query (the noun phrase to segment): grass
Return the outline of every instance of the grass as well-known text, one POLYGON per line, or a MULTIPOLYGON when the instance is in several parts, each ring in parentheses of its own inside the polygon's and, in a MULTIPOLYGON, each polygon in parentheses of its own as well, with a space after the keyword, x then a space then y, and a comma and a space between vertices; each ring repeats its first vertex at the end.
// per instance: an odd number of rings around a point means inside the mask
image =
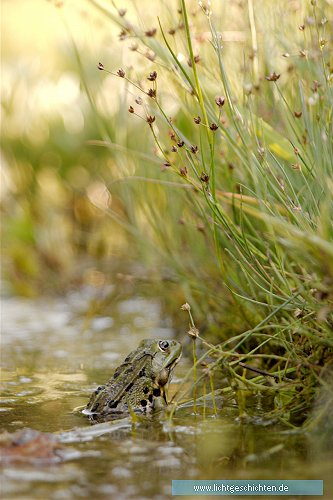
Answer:
MULTIPOLYGON (((137 41, 134 52, 156 54, 144 82, 144 75, 127 75, 127 67, 117 72, 141 98, 130 101, 128 120, 139 119, 151 134, 164 173, 143 174, 134 196, 135 211, 144 208, 145 221, 149 220, 151 243, 175 271, 189 301, 205 326, 199 337, 207 347, 206 337, 216 341, 193 365, 194 386, 198 386, 197 370, 203 361, 210 371, 226 370, 232 382, 243 388, 276 393, 274 415, 290 423, 304 419, 317 390, 331 371, 333 339, 332 296, 333 273, 332 184, 332 62, 329 57, 332 33, 326 18, 333 13, 326 2, 327 15, 314 1, 304 13, 304 24, 297 26, 290 7, 286 24, 282 29, 271 20, 278 19, 285 2, 277 2, 272 17, 250 1, 240 3, 243 18, 247 18, 249 45, 242 51, 233 49, 243 64, 240 75, 234 75, 214 10, 204 6, 191 16, 193 5, 181 0, 178 27, 168 32, 162 14, 155 29, 146 33, 132 23, 123 24, 122 37, 137 41), (182 226, 177 225, 174 207, 170 207, 170 201, 182 212, 182 226), (168 107, 171 93, 177 107, 171 118, 168 107), (154 178, 154 194, 147 197, 147 187, 154 178)), ((105 60, 100 68, 111 73, 105 60)))
POLYGON ((190 333, 194 364, 186 380, 193 379, 195 397, 209 389, 215 391, 222 384, 226 390, 236 390, 241 408, 246 391, 259 391, 272 395, 272 409, 266 414, 293 426, 304 423, 321 389, 329 394, 325 401, 333 402, 328 378, 332 376, 333 346, 333 247, 332 206, 333 110, 332 2, 248 1, 200 3, 187 1, 158 3, 158 16, 133 3, 128 12, 97 0, 87 0, 107 26, 120 28, 118 47, 123 43, 123 59, 105 46, 100 61, 85 60, 84 51, 74 44, 73 54, 90 107, 81 139, 85 153, 77 166, 76 159, 80 146, 56 153, 66 157, 65 168, 52 170, 52 181, 62 192, 63 206, 47 207, 66 226, 63 249, 55 255, 41 243, 50 240, 38 237, 49 224, 39 192, 45 170, 35 168, 35 158, 31 158, 30 202, 23 218, 10 214, 7 233, 23 233, 31 251, 21 255, 16 243, 8 249, 10 278, 23 293, 35 281, 37 294, 48 268, 52 270, 51 285, 72 266, 78 254, 109 262, 131 246, 131 255, 146 263, 148 276, 151 268, 158 270, 168 311, 173 311, 175 323, 185 325, 178 309, 186 301, 190 306, 190 333), (109 234, 116 234, 109 249, 109 234), (112 245, 121 240, 116 252, 112 245))

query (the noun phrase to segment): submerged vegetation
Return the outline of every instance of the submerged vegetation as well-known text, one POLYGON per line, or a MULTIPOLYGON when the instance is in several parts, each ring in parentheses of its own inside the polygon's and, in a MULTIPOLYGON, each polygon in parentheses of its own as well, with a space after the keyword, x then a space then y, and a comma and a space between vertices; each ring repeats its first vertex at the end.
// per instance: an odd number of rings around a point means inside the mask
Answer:
MULTIPOLYGON (((277 418, 290 425, 304 423, 320 389, 326 390, 325 408, 332 406, 333 346, 333 116, 332 3, 288 1, 190 2, 161 2, 158 17, 145 19, 144 7, 108 10, 103 2, 89 0, 105 24, 120 28, 118 45, 127 44, 122 59, 109 48, 95 64, 94 77, 80 47, 74 44, 73 51, 88 102, 84 101, 88 126, 81 133, 81 142, 69 148, 63 163, 58 165, 59 150, 47 155, 47 165, 40 169, 31 161, 26 171, 20 164, 27 151, 15 152, 20 181, 11 201, 16 210, 10 213, 5 229, 10 238, 6 256, 9 262, 8 276, 18 291, 33 294, 44 281, 59 284, 58 274, 66 275, 69 283, 77 283, 80 273, 72 271, 77 254, 103 260, 98 272, 91 272, 86 279, 97 286, 108 280, 105 266, 131 246, 130 256, 146 264, 145 281, 160 279, 169 314, 179 317, 180 304, 190 315, 189 336, 193 345, 194 365, 188 379, 194 379, 195 397, 220 389, 236 391, 241 412, 246 391, 267 394, 272 402, 266 416, 277 418), (65 244, 54 253, 49 223, 65 244), (44 182, 58 193, 52 209, 46 191, 40 193, 44 182), (28 185, 31 195, 23 204, 20 199, 28 185), (28 244, 24 252, 15 242, 18 237, 28 244)), ((7 159, 14 155, 15 143, 7 140, 4 149, 7 159)), ((18 174, 13 166, 11 178, 18 174)))

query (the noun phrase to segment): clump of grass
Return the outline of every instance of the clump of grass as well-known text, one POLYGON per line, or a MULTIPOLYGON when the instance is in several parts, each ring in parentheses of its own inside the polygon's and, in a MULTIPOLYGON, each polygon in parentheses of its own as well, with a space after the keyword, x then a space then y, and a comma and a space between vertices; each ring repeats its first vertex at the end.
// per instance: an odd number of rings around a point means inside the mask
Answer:
MULTIPOLYGON (((200 3, 201 9, 191 14, 186 1, 181 0, 176 27, 166 28, 162 15, 155 27, 144 31, 121 15, 122 39, 131 39, 131 50, 145 57, 151 64, 144 81, 132 72, 128 78, 127 69, 109 70, 105 61, 97 67, 125 79, 137 96, 132 98, 128 108, 130 118, 139 121, 151 135, 162 170, 148 172, 138 163, 143 175, 136 176, 137 188, 129 188, 134 196, 131 201, 149 223, 149 236, 153 247, 158 249, 162 262, 172 267, 188 301, 193 303, 208 336, 216 340, 208 352, 214 356, 213 369, 226 369, 231 380, 239 386, 278 394, 275 399, 275 415, 287 422, 298 422, 297 415, 304 419, 322 379, 324 368, 333 361, 333 260, 332 193, 333 69, 330 54, 332 31, 327 19, 332 13, 330 4, 325 4, 326 13, 313 1, 303 13, 304 24, 296 25, 296 14, 290 9, 283 27, 273 22, 279 18, 281 5, 263 2, 256 12, 251 1, 241 3, 242 32, 249 39, 244 64, 238 63, 236 75, 232 65, 235 60, 243 61, 243 52, 236 47, 224 48, 223 34, 210 7, 200 3), (149 191, 150 182, 156 182, 154 192, 149 191), (171 118, 167 105, 175 109, 171 118)), ((196 367, 199 361, 194 357, 194 378, 197 386, 196 367)), ((140 221, 132 218, 131 222, 140 228, 140 221)))

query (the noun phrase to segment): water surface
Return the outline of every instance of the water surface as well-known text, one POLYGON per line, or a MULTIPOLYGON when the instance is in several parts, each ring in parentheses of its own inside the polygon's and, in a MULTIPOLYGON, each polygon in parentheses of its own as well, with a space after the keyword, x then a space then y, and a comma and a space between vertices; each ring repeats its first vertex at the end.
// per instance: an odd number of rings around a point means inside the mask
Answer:
MULTIPOLYGON (((146 418, 134 424, 128 418, 101 427, 92 426, 84 415, 74 409, 86 404, 90 394, 97 385, 106 381, 123 358, 144 338, 173 338, 175 334, 167 318, 162 318, 159 301, 138 297, 114 302, 105 316, 86 313, 88 303, 91 298, 91 290, 84 289, 61 299, 47 299, 29 300, 14 298, 4 298, 2 306, 2 388, 1 431, 13 432, 25 428, 56 434, 67 449, 61 460, 52 463, 4 462, 2 469, 3 498, 37 499, 61 499, 86 498, 154 499, 159 500, 171 498, 171 479, 325 479, 325 498, 333 498, 333 486, 331 476, 333 465, 332 451, 319 434, 305 435, 262 418, 263 409, 268 403, 261 394, 247 398, 246 419, 240 419, 234 394, 217 398, 218 411, 215 416, 210 399, 204 407, 198 403, 196 415, 191 404, 179 408, 171 422, 168 417, 146 418)), ((171 392, 175 391, 190 364, 185 356, 176 368, 171 392)))

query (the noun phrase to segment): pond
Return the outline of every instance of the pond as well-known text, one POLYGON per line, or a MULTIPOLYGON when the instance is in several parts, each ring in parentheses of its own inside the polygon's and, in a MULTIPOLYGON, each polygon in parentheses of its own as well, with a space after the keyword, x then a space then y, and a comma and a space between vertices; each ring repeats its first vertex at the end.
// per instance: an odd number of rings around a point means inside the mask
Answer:
MULTIPOLYGON (((86 404, 92 391, 101 383, 105 382, 127 354, 144 338, 174 338, 175 334, 168 318, 162 318, 160 301, 138 297, 115 300, 106 317, 86 313, 87 305, 92 297, 90 288, 86 288, 60 299, 38 299, 4 298, 2 304, 2 387, 1 432, 11 433, 27 428, 57 436, 58 453, 50 459, 11 461, 4 459, 1 472, 2 498, 37 499, 111 498, 126 499, 171 499, 171 480, 177 479, 323 479, 325 483, 325 498, 333 498, 333 453, 320 434, 304 434, 261 418, 266 399, 260 394, 247 398, 246 419, 240 420, 236 402, 232 394, 225 396, 217 395, 218 414, 213 413, 208 399, 203 412, 203 403, 198 402, 196 415, 191 404, 181 406, 172 418, 143 418, 134 424, 128 418, 94 426, 76 409, 86 404)), ((185 353, 176 369, 170 390, 174 392, 191 364, 185 353)), ((42 435, 36 434, 37 444, 42 435)))

